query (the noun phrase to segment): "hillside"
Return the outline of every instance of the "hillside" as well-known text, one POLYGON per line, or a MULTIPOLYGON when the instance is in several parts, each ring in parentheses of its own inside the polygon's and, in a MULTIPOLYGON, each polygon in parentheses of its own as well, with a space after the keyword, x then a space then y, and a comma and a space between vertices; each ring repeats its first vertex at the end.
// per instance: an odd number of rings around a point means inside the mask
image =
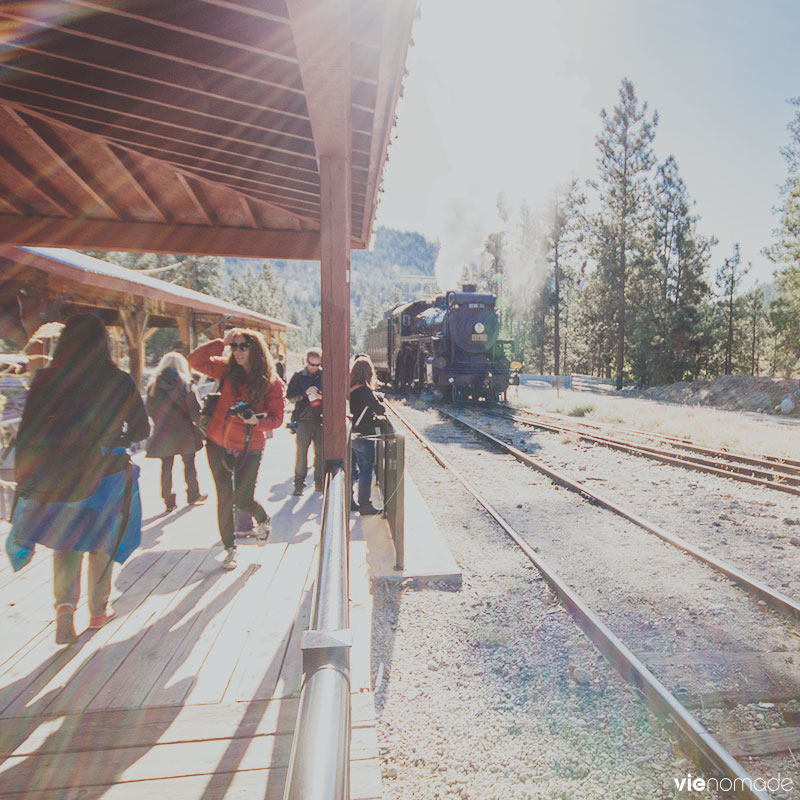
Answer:
POLYGON ((641 396, 657 400, 690 405, 704 405, 731 410, 773 412, 776 406, 780 404, 784 397, 795 391, 798 386, 797 380, 773 378, 765 376, 723 375, 711 380, 675 383, 667 386, 653 387, 642 392, 641 396))
MULTIPOLYGON (((377 320, 390 303, 432 293, 435 289, 434 268, 440 245, 426 240, 421 234, 380 227, 375 232, 373 248, 363 251, 351 251, 351 323, 353 347, 363 349, 363 335, 366 328, 377 320)), ((320 342, 320 262, 272 260, 277 290, 284 295, 284 318, 304 328, 295 345, 302 346, 320 342)), ((254 261, 247 259, 226 258, 223 263, 228 279, 252 265, 254 261)))

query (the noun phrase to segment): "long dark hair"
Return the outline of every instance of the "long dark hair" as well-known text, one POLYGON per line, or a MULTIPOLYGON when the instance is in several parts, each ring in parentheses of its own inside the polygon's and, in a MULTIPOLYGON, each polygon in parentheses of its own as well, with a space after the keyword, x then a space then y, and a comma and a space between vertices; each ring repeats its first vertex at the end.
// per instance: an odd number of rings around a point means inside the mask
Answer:
POLYGON ((81 313, 73 316, 69 319, 62 330, 54 351, 50 366, 64 377, 68 375, 77 379, 108 368, 112 363, 107 331, 103 322, 98 316, 88 313, 81 313))
POLYGON ((237 364, 232 353, 229 362, 229 367, 231 379, 239 387, 245 387, 249 402, 256 407, 260 404, 266 394, 268 387, 275 379, 274 362, 263 337, 260 333, 251 329, 235 328, 233 334, 242 336, 250 345, 249 351, 248 370, 237 364))
POLYGON ((352 387, 362 383, 371 388, 374 381, 374 368, 370 358, 366 355, 361 355, 356 358, 352 365, 350 373, 350 386, 352 387))

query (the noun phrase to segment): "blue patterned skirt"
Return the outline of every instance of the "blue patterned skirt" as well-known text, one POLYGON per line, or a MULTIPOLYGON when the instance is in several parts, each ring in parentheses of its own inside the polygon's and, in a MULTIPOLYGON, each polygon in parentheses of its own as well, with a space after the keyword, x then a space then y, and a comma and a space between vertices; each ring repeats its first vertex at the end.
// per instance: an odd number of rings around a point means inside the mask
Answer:
POLYGON ((19 570, 32 560, 35 544, 41 544, 55 550, 78 551, 104 550, 120 564, 141 544, 142 507, 138 484, 139 466, 132 464, 133 480, 129 516, 118 548, 119 526, 123 519, 123 507, 126 497, 126 470, 103 477, 94 493, 84 500, 67 503, 42 502, 32 498, 18 497, 12 521, 12 526, 6 541, 6 550, 14 570, 19 570))

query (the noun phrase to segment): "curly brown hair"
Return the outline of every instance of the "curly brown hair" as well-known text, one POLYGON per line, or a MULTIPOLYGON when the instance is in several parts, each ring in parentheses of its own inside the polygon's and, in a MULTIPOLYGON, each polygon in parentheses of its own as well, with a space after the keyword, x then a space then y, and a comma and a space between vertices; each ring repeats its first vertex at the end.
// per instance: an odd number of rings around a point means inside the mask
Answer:
POLYGON ((275 379, 274 362, 262 334, 255 330, 242 328, 234 328, 231 333, 244 337, 250 344, 248 366, 247 370, 237 363, 232 353, 228 363, 231 379, 238 388, 245 387, 250 404, 257 408, 266 394, 268 387, 275 379))

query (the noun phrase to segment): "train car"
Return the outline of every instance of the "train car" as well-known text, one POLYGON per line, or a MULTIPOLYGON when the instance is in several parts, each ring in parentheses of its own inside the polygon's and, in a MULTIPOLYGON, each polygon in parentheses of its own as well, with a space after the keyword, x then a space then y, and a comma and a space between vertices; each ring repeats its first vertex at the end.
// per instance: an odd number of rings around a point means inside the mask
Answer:
POLYGON ((404 303, 388 311, 380 322, 368 332, 368 351, 380 380, 401 390, 432 387, 440 391, 445 398, 458 402, 480 401, 493 402, 504 401, 510 373, 509 364, 498 336, 500 324, 495 308, 496 299, 493 295, 466 290, 449 292, 435 298, 404 303))

